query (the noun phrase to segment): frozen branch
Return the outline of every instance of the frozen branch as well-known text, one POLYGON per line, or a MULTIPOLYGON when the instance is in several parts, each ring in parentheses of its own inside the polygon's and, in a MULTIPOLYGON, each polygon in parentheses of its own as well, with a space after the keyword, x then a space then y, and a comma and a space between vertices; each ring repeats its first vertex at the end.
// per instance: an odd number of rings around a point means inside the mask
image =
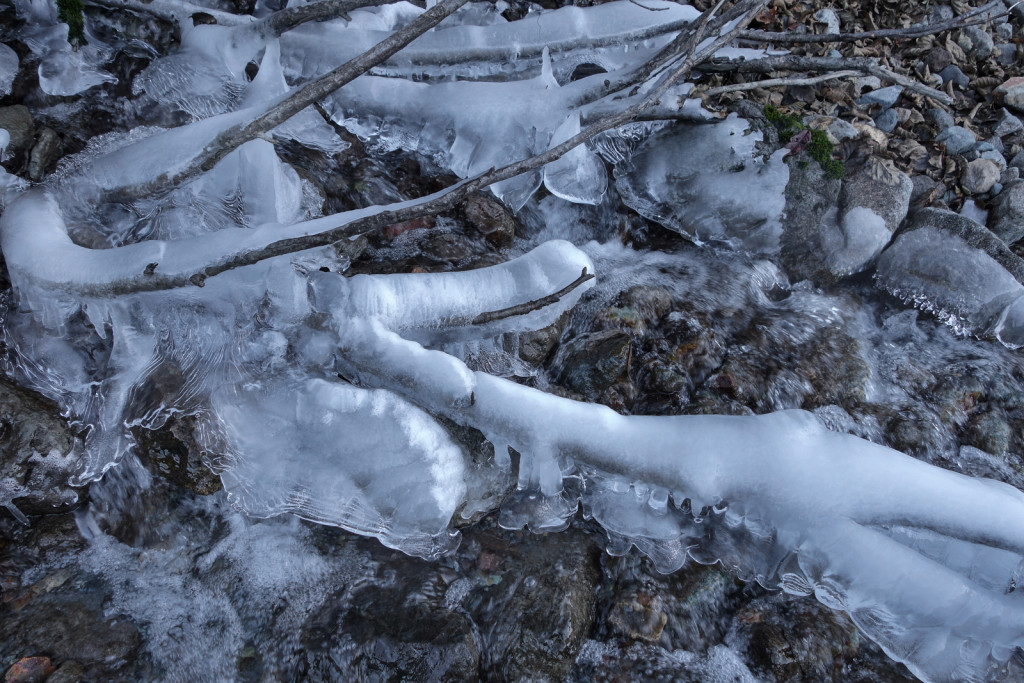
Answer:
POLYGON ((293 116, 356 78, 390 57, 465 4, 469 0, 443 0, 401 29, 360 55, 282 98, 253 119, 242 122, 218 133, 202 152, 180 168, 140 184, 107 189, 108 198, 118 201, 128 201, 134 197, 157 194, 199 174, 210 170, 225 156, 245 143, 267 133, 293 116))

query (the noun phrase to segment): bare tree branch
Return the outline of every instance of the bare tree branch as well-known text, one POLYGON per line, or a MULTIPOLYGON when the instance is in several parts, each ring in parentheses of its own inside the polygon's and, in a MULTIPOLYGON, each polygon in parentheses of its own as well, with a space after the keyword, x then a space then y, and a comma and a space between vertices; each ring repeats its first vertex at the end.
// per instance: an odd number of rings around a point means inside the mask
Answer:
POLYGON ((738 60, 723 62, 706 62, 699 67, 701 72, 720 73, 736 72, 747 73, 769 73, 781 71, 840 71, 855 70, 875 76, 884 81, 900 85, 909 90, 946 104, 952 104, 952 98, 947 94, 906 77, 878 65, 869 58, 845 58, 821 57, 794 55, 780 55, 750 60, 738 60))
POLYGON ((796 77, 790 78, 777 78, 751 82, 726 85, 702 90, 698 87, 692 92, 691 96, 702 94, 708 96, 715 96, 731 92, 754 90, 760 88, 787 86, 813 85, 824 81, 863 75, 861 71, 848 70, 830 73, 814 77, 800 78, 796 77))
POLYGON ((1008 14, 1008 10, 1004 9, 996 12, 997 8, 1003 8, 1003 0, 992 1, 965 14, 945 21, 905 28, 883 29, 863 32, 822 34, 749 30, 742 33, 739 38, 761 42, 787 43, 791 44, 800 43, 852 42, 856 41, 888 38, 899 39, 911 39, 980 24, 984 24, 1008 14))

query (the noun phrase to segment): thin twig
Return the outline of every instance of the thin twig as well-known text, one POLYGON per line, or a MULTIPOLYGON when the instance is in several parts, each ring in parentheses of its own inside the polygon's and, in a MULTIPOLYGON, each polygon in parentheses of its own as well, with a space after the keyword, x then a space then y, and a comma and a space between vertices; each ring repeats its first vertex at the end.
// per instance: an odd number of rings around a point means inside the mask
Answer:
POLYGON ((496 321, 527 314, 559 302, 565 296, 586 282, 594 278, 594 274, 588 273, 585 266, 580 276, 570 284, 556 292, 537 299, 495 311, 485 312, 478 315, 471 321, 471 325, 481 325, 496 321))
POLYGON ((904 39, 916 38, 974 25, 983 24, 1008 14, 1008 10, 1003 10, 988 17, 988 12, 1003 6, 1002 0, 992 1, 965 14, 945 21, 904 28, 882 29, 864 32, 819 34, 787 32, 773 32, 754 30, 744 31, 739 38, 761 42, 786 43, 792 44, 802 43, 850 42, 885 38, 904 39), (982 15, 987 15, 981 18, 975 18, 982 15))
POLYGON ((698 88, 691 95, 703 94, 707 96, 715 96, 731 92, 752 90, 762 88, 785 86, 813 85, 824 81, 862 75, 862 71, 848 70, 824 74, 816 77, 798 78, 777 78, 751 82, 726 85, 708 89, 702 92, 698 88))

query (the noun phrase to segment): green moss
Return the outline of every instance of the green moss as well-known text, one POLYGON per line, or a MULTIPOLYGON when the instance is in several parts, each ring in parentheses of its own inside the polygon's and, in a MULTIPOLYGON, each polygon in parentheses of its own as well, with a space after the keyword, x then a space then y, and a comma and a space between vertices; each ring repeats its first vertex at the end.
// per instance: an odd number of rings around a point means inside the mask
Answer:
MULTIPOLYGON (((845 167, 842 162, 834 158, 834 145, 829 141, 826 132, 811 129, 811 140, 804 148, 810 157, 819 163, 829 178, 841 178, 845 173, 845 167)), ((808 129, 799 116, 786 114, 773 105, 769 104, 764 107, 765 118, 778 129, 780 142, 787 144, 795 134, 808 129)))
POLYGON ((56 0, 58 11, 58 19, 68 24, 69 28, 68 37, 68 42, 75 46, 79 46, 86 43, 84 32, 84 5, 83 0, 56 0))

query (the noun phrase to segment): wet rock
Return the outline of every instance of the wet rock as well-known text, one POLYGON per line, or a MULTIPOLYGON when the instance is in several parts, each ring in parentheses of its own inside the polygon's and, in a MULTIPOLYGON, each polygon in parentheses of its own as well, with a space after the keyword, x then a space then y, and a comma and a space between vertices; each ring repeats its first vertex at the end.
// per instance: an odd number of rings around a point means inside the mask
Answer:
POLYGON ((493 533, 481 534, 466 540, 499 558, 499 571, 471 591, 465 602, 476 623, 490 625, 483 635, 486 649, 483 665, 484 678, 492 680, 564 680, 591 629, 594 619, 593 597, 599 577, 598 562, 600 550, 592 537, 575 529, 560 533, 538 536, 523 532, 509 532, 496 537, 493 533))
POLYGON ((1024 237, 1024 181, 1019 179, 1008 183, 989 206, 988 228, 1008 245, 1014 244, 1024 237))
POLYGON ((13 501, 18 510, 25 514, 47 514, 74 506, 78 500, 78 493, 66 483, 78 467, 75 437, 59 414, 58 408, 38 395, 21 388, 4 378, 0 378, 0 500, 13 501))
POLYGON ((0 664, 7 665, 10 657, 32 652, 46 652, 56 660, 73 660, 82 664, 88 677, 95 680, 113 680, 116 674, 132 662, 141 641, 140 633, 132 621, 126 617, 106 615, 104 605, 107 593, 104 585, 95 578, 88 575, 74 575, 56 589, 33 597, 19 609, 9 610, 4 619, 0 619, 0 653, 4 653, 4 660, 0 664))
POLYGON ((28 168, 28 174, 31 179, 38 182, 45 176, 48 171, 56 162, 62 154, 62 142, 58 134, 52 129, 47 127, 42 130, 37 141, 31 151, 28 168))
POLYGON ((612 626, 620 635, 634 640, 638 640, 655 643, 660 640, 668 619, 667 614, 663 611, 663 605, 659 596, 653 596, 640 592, 625 597, 616 603, 609 616, 609 621, 612 626))
POLYGON ((557 344, 568 321, 569 315, 565 314, 552 324, 544 328, 523 333, 519 337, 519 357, 526 362, 536 367, 542 365, 549 357, 557 344))
POLYGON ((957 126, 953 126, 946 129, 936 137, 936 142, 945 144, 947 153, 952 154, 961 154, 971 149, 977 141, 973 133, 965 128, 957 126))
POLYGON ((961 185, 966 192, 973 194, 980 194, 988 192, 999 179, 1001 170, 999 166, 995 161, 985 158, 980 158, 968 163, 961 181, 961 185))
POLYGON ((4 683, 42 683, 55 669, 49 657, 40 656, 22 658, 14 663, 7 671, 4 678, 4 683))
POLYGON ((211 471, 201 460, 200 449, 191 437, 191 425, 188 419, 172 419, 162 428, 158 430, 135 429, 133 432, 137 441, 137 452, 140 458, 149 469, 176 485, 200 495, 209 495, 222 489, 220 478, 211 471))
MULTIPOLYGON (((407 584, 415 580, 404 571, 393 585, 370 585, 349 598, 341 594, 327 601, 320 610, 312 614, 303 627, 301 639, 306 661, 300 677, 329 681, 338 676, 348 680, 427 680, 470 681, 478 679, 479 653, 470 619, 465 615, 448 609, 436 599, 425 583, 416 586, 407 584), (418 593, 418 599, 408 599, 418 593)), ((437 573, 425 567, 419 578, 433 579, 437 573)))
POLYGON ((587 395, 593 395, 608 388, 625 377, 631 351, 631 337, 621 330, 604 330, 582 335, 563 345, 556 360, 556 364, 562 368, 558 380, 560 384, 574 391, 587 395))
POLYGON ((492 197, 477 195, 467 200, 463 208, 464 214, 468 222, 491 243, 499 247, 509 245, 516 234, 516 220, 502 204, 492 197))
MULTIPOLYGON (((756 671, 780 681, 800 681, 851 680, 851 665, 854 660, 863 657, 862 646, 866 644, 847 615, 832 611, 810 600, 797 600, 782 596, 756 600, 737 613, 728 642, 735 647, 741 648, 756 671)), ((876 680, 897 681, 915 681, 903 665, 876 659, 881 670, 876 673, 876 680)), ((860 670, 864 664, 858 662, 855 669, 860 670)))
POLYGON ((34 136, 34 125, 32 115, 27 107, 19 104, 7 107, 0 107, 0 128, 7 130, 10 135, 10 139, 7 149, 8 153, 28 151, 32 144, 34 136))
POLYGON ((996 88, 993 93, 994 96, 1001 99, 1003 104, 1020 112, 1024 112, 1024 77, 1017 76, 1009 79, 996 88))
POLYGON ((993 455, 1004 456, 1009 449, 1011 439, 1013 435, 1012 429, 1008 422, 995 412, 985 412, 974 416, 969 423, 965 440, 969 444, 993 455))
POLYGON ((839 179, 828 178, 824 170, 816 163, 797 163, 790 166, 790 178, 785 190, 786 206, 783 220, 782 255, 783 265, 793 281, 818 278, 824 275, 822 254, 816 236, 826 215, 837 203, 842 183, 839 179))

